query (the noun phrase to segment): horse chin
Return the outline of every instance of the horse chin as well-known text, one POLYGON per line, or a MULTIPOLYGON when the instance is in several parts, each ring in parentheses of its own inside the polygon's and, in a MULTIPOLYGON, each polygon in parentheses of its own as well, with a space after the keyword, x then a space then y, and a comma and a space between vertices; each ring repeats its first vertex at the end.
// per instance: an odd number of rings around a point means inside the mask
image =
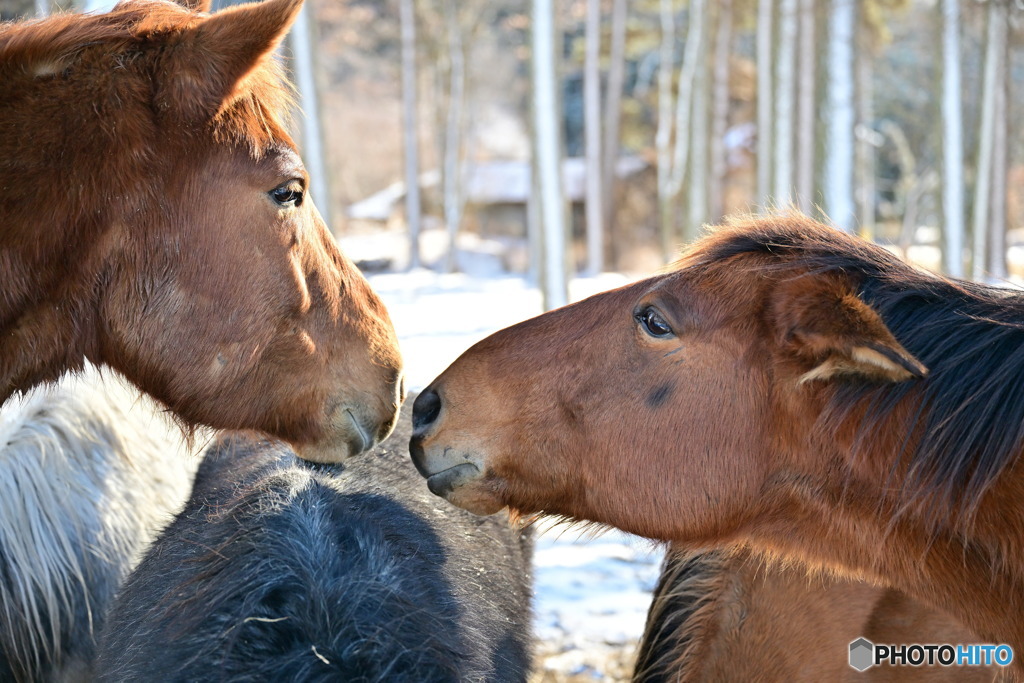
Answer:
POLYGON ((394 430, 394 421, 368 428, 363 420, 357 417, 358 410, 348 407, 342 407, 332 411, 331 432, 327 437, 316 442, 304 444, 294 444, 295 453, 304 460, 317 463, 336 464, 368 451, 394 430))
POLYGON ((456 446, 424 443, 424 437, 414 433, 409 445, 410 456, 417 470, 427 481, 428 489, 434 494, 445 499, 449 502, 472 513, 483 516, 493 514, 503 509, 506 505, 494 491, 495 478, 487 471, 484 455, 475 450, 464 451, 456 446))
POLYGON ((476 515, 484 516, 494 514, 506 507, 487 486, 475 465, 467 464, 458 466, 432 476, 427 479, 428 488, 436 495, 443 497, 450 503, 476 515))
POLYGON ((363 451, 356 450, 349 444, 344 442, 326 444, 321 442, 313 444, 295 444, 294 448, 296 455, 303 460, 310 462, 322 464, 339 464, 363 451))

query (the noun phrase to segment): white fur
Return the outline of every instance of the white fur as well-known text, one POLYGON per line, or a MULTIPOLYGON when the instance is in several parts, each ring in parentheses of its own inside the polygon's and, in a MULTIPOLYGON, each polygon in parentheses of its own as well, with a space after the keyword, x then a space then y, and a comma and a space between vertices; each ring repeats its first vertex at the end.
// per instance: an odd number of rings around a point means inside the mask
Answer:
POLYGON ((185 503, 199 458, 189 452, 181 433, 151 400, 108 373, 105 377, 91 367, 81 374, 0 405, 0 577, 7 572, 8 582, 0 581, 0 642, 7 657, 40 674, 50 670, 56 679, 70 680, 85 674, 91 653, 92 644, 62 642, 62 632, 91 635, 115 589, 159 531, 185 503))

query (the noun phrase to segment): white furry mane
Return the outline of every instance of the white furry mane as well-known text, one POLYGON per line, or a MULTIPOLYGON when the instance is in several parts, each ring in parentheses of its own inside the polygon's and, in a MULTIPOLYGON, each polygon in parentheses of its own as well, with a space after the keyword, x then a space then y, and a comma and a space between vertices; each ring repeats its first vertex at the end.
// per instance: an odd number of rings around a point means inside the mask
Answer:
POLYGON ((186 500, 198 458, 190 457, 180 431, 151 401, 119 379, 90 367, 84 373, 11 399, 0 407, 0 649, 16 673, 35 679, 45 671, 73 665, 81 645, 69 641, 86 635, 90 652, 93 629, 122 577, 137 563, 140 553, 186 500))

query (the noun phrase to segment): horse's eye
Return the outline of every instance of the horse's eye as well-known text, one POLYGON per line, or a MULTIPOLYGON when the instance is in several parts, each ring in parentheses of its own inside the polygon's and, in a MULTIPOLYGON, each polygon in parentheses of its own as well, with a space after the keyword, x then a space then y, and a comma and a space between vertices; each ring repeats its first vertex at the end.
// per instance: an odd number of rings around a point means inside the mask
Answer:
POLYGON ((651 307, 645 308, 636 315, 636 319, 648 334, 654 337, 660 338, 669 336, 673 334, 672 329, 658 311, 651 307))
POLYGON ((303 199, 303 192, 301 188, 297 188, 294 184, 286 184, 278 187, 271 191, 270 195, 274 202, 283 207, 301 206, 303 199))

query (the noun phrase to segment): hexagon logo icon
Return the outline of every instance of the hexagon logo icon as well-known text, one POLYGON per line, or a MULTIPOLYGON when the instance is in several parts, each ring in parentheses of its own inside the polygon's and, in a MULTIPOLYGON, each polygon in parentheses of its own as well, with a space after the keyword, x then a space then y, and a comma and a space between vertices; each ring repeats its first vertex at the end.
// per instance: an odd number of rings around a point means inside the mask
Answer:
POLYGON ((857 671, 862 672, 873 666, 873 662, 874 644, 862 637, 856 640, 851 642, 849 648, 849 665, 857 671))

